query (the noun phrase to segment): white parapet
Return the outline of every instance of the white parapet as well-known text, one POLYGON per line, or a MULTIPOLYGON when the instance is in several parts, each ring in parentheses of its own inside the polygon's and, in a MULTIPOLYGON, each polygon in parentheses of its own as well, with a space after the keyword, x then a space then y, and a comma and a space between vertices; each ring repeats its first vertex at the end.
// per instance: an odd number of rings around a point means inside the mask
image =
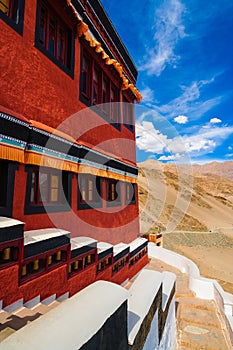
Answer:
POLYGON ((57 307, 16 332, 1 342, 0 350, 40 350, 44 349, 69 350, 75 350, 79 349, 93 337, 101 328, 105 323, 119 308, 127 299, 129 294, 127 290, 122 287, 112 283, 103 281, 98 281, 89 286, 71 298, 65 301, 57 307))

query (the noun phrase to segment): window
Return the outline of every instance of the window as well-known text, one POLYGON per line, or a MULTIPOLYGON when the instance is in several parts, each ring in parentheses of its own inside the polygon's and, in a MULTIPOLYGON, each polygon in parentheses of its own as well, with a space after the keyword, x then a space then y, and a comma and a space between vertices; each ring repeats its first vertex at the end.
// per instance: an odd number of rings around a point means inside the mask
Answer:
POLYGON ((129 102, 124 96, 123 98, 123 121, 124 125, 132 131, 134 130, 134 107, 133 103, 129 103, 129 102))
POLYGON ((129 267, 131 267, 136 264, 139 260, 147 254, 147 248, 145 248, 142 250, 131 258, 130 257, 129 263, 129 267))
POLYGON ((121 203, 121 182, 117 180, 113 179, 106 179, 107 188, 107 192, 106 199, 108 203, 108 205, 120 205, 121 203))
POLYGON ((103 72, 97 62, 83 48, 83 52, 81 62, 81 91, 80 98, 83 102, 89 106, 94 105, 100 105, 102 106, 97 106, 100 114, 104 117, 106 117, 113 122, 114 126, 119 127, 119 117, 118 104, 113 102, 119 102, 119 91, 115 84, 112 82, 105 72, 103 72))
POLYGON ((36 43, 38 47, 52 59, 62 67, 69 70, 73 69, 73 51, 72 47, 73 43, 72 32, 52 8, 47 3, 43 2, 39 2, 38 9, 38 13, 36 33, 36 43))
POLYGON ((48 171, 39 171, 39 169, 35 169, 37 170, 33 170, 32 174, 31 191, 30 203, 34 205, 49 204, 55 204, 61 202, 61 189, 62 191, 61 180, 59 174, 53 173, 48 171))
POLYGON ((118 96, 118 92, 115 86, 111 84, 110 95, 110 119, 114 122, 118 123, 119 122, 118 107, 118 103, 117 103, 119 98, 118 96))
POLYGON ((15 172, 18 168, 18 164, 15 162, 10 162, 6 160, 0 160, 0 216, 5 216, 10 217, 12 216, 13 200, 14 192, 15 172))
POLYGON ((96 267, 96 273, 98 274, 103 271, 107 269, 108 267, 112 265, 112 256, 110 255, 108 256, 103 259, 99 261, 96 267))
POLYGON ((91 63, 89 59, 85 56, 83 56, 82 73, 82 85, 81 87, 82 93, 88 100, 90 96, 90 83, 89 85, 91 70, 91 63))
POLYGON ((30 258, 25 260, 21 268, 21 282, 27 281, 30 279, 40 276, 40 275, 48 272, 58 267, 67 262, 67 258, 68 256, 67 251, 68 247, 62 247, 64 248, 59 248, 59 250, 49 252, 49 253, 30 258))
POLYGON ((74 258, 70 263, 68 267, 68 271, 69 277, 70 277, 76 274, 77 272, 82 271, 95 263, 95 254, 89 252, 88 254, 74 258))
POLYGON ((102 205, 101 192, 101 179, 102 178, 87 174, 80 174, 78 177, 78 203, 79 209, 87 209, 97 207, 101 207, 102 205))
POLYGON ((125 183, 125 203, 128 204, 135 204, 136 202, 136 185, 131 183, 125 183))
POLYGON ((16 30, 21 34, 22 34, 23 28, 23 16, 24 4, 24 0, 0 0, 0 17, 6 21, 10 26, 16 30))
POLYGON ((129 261, 129 255, 126 256, 122 258, 118 261, 115 263, 114 264, 112 268, 112 275, 113 275, 123 268, 124 266, 128 265, 129 261))
POLYGON ((0 189, 1 187, 0 194, 0 206, 5 207, 7 204, 7 197, 8 179, 8 162, 6 161, 0 161, 0 189))
POLYGON ((50 168, 42 168, 30 166, 26 166, 26 171, 28 172, 27 183, 27 189, 25 203, 25 214, 36 214, 46 212, 69 211, 71 206, 72 174, 67 172, 50 168))
POLYGON ((15 264, 18 261, 19 257, 19 242, 17 241, 12 241, 4 244, 1 244, 0 253, 0 270, 1 268, 1 267, 5 267, 9 265, 15 264))

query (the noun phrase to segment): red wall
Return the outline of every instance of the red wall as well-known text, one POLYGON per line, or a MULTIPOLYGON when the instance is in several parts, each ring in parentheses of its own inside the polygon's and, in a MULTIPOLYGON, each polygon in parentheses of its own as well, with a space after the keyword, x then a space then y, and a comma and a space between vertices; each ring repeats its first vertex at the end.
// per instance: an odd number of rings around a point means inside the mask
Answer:
POLYGON ((4 307, 22 298, 24 296, 20 293, 17 292, 19 292, 18 283, 19 277, 18 279, 19 267, 18 265, 13 265, 15 266, 9 267, 0 271, 0 301, 3 300, 3 307, 4 307))
POLYGON ((111 265, 99 274, 96 274, 96 263, 80 272, 68 279, 67 263, 45 274, 38 277, 34 277, 29 281, 19 285, 19 266, 17 265, 0 270, 0 301, 3 301, 3 308, 23 298, 24 304, 39 295, 42 301, 54 294, 58 297, 68 292, 70 296, 75 294, 97 280, 104 280, 119 284, 121 284, 125 281, 134 277, 148 262, 148 256, 146 254, 129 269, 129 263, 112 276, 112 265, 111 265))
POLYGON ((96 273, 96 266, 94 263, 94 265, 87 268, 81 272, 76 275, 75 275, 68 279, 68 283, 70 295, 71 296, 73 295, 95 281, 96 273))
POLYGON ((32 280, 23 284, 19 287, 19 291, 24 297, 24 302, 28 301, 39 295, 40 295, 42 301, 43 300, 59 292, 59 295, 62 295, 68 291, 67 274, 67 264, 58 268, 32 280))
POLYGON ((120 242, 129 243, 135 239, 139 231, 138 210, 137 205, 130 205, 126 206, 122 209, 121 207, 93 209, 85 209, 83 210, 77 209, 77 179, 74 175, 72 182, 72 210, 68 212, 63 212, 44 214, 40 214, 24 215, 24 207, 26 188, 27 174, 24 165, 20 165, 18 170, 16 171, 13 210, 13 217, 25 223, 25 231, 35 229, 39 229, 52 227, 56 227, 67 230, 71 233, 71 237, 80 236, 88 236, 96 239, 99 241, 104 241, 112 244, 116 244, 120 242))
POLYGON ((128 279, 129 271, 129 265, 127 264, 123 267, 112 276, 111 281, 112 282, 117 284, 121 284, 127 280, 128 279))
MULTIPOLYGON (((16 112, 21 114, 30 120, 36 120, 53 127, 57 128, 62 122, 66 120, 65 124, 61 127, 63 131, 70 133, 77 139, 82 140, 94 145, 100 145, 107 140, 114 140, 103 146, 103 148, 123 158, 129 158, 135 163, 135 150, 134 135, 126 127, 122 126, 121 132, 104 121, 104 119, 95 113, 79 113, 80 110, 87 107, 79 101, 80 57, 80 43, 78 38, 75 39, 75 61, 74 80, 48 58, 38 49, 35 46, 36 1, 37 0, 25 0, 24 25, 23 36, 20 35, 3 21, 1 19, 0 42, 0 71, 1 85, 0 104, 16 112), (127 143, 127 147, 118 140, 124 138, 132 141, 127 143), (68 117, 79 112, 72 120, 67 121, 68 117), (101 130, 95 130, 100 125, 101 130)), ((56 9, 59 10, 59 3, 64 5, 67 1, 50 1, 56 5, 56 9)), ((60 11, 63 18, 64 12, 60 11)))
POLYGON ((140 270, 148 264, 148 256, 147 254, 145 255, 132 266, 129 269, 128 278, 130 279, 134 277, 140 270))

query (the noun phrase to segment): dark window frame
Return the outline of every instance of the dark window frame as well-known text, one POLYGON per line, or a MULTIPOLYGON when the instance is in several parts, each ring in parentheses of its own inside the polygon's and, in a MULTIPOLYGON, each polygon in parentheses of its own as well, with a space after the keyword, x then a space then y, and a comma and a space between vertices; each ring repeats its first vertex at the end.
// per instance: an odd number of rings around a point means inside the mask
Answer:
POLYGON ((106 199, 107 207, 120 206, 122 205, 122 182, 119 180, 114 179, 110 178, 106 178, 106 199), (118 194, 118 190, 119 188, 119 192, 118 194), (114 189, 113 187, 114 185, 114 189), (119 187, 120 185, 120 189, 119 187))
POLYGON ((125 197, 125 204, 130 205, 132 204, 136 204, 136 184, 134 183, 126 182, 124 183, 125 197), (132 192, 133 190, 133 194, 132 192))
POLYGON ((119 272, 125 267, 128 267, 129 263, 129 253, 125 255, 113 264, 112 269, 112 276, 113 276, 119 272))
POLYGON ((88 50, 82 45, 81 48, 80 70, 81 74, 80 81, 80 100, 89 107, 92 107, 93 110, 107 121, 118 130, 121 130, 121 126, 120 119, 121 119, 119 106, 114 104, 115 108, 112 110, 111 102, 120 102, 120 90, 105 71, 102 68, 95 58, 90 55, 88 50), (100 85, 96 86, 98 92, 97 101, 95 101, 94 94, 94 85, 97 85, 94 79, 94 71, 97 70, 99 74, 99 84, 100 85), (106 91, 106 102, 103 101, 104 91, 104 82, 106 82, 108 86, 108 91, 106 91), (114 98, 111 98, 111 91, 113 88, 115 90, 115 94, 114 98), (87 64, 88 70, 84 69, 84 61, 89 63, 87 64), (100 108, 104 102, 105 107, 100 108), (85 91, 82 90, 85 85, 85 91))
POLYGON ((40 214, 48 212, 67 212, 71 210, 72 188, 72 182, 73 174, 68 172, 52 168, 47 168, 42 168, 42 172, 44 169, 51 173, 58 174, 62 174, 62 178, 60 181, 63 191, 60 189, 61 193, 65 195, 65 199, 64 196, 58 204, 58 202, 50 204, 44 205, 39 203, 35 205, 31 204, 31 199, 32 177, 33 171, 34 171, 40 168, 36 166, 28 165, 24 167, 27 174, 27 184, 26 189, 25 204, 24 213, 25 215, 36 214, 40 214))
POLYGON ((102 193, 102 187, 103 183, 101 177, 89 174, 82 173, 77 175, 78 187, 78 208, 79 210, 86 209, 91 209, 100 208, 103 206, 102 193), (92 181, 92 186, 95 186, 92 189, 93 200, 87 199, 86 200, 87 193, 89 196, 90 191, 89 186, 90 182, 88 181, 92 181), (85 191, 85 195, 85 199, 82 198, 82 191, 85 191))
POLYGON ((34 182, 32 181, 31 193, 30 204, 31 205, 60 205, 62 202, 62 180, 59 176, 59 173, 55 173, 55 172, 47 169, 45 170, 33 169, 32 172, 32 180, 33 180, 34 177, 34 182), (42 175, 46 176, 47 180, 47 184, 40 184, 40 180, 42 175), (53 190, 57 190, 57 200, 52 200, 53 194, 53 190), (53 183, 53 177, 57 177, 57 182, 56 187, 53 183), (42 199, 42 191, 43 189, 43 195, 47 198, 43 200, 42 199), (33 201, 32 198, 32 188, 33 190, 33 201))
POLYGON ((128 129, 133 133, 135 132, 135 125, 134 108, 134 104, 129 101, 125 96, 123 96, 123 100, 122 117, 124 126, 128 129))
POLYGON ((0 215, 3 216, 12 217, 13 205, 14 190, 15 180, 15 175, 16 169, 17 171, 19 167, 18 163, 5 160, 1 159, 0 162, 6 163, 5 164, 6 168, 7 176, 5 186, 2 186, 1 181, 0 184, 1 188, 5 188, 6 192, 5 196, 6 196, 4 205, 0 205, 0 215))
POLYGON ((0 10, 0 18, 3 20, 16 31, 21 35, 23 35, 24 14, 25 2, 25 0, 10 0, 9 2, 10 12, 11 13, 7 14, 0 10), (16 4, 17 10, 17 21, 12 18, 13 16, 13 8, 16 4))
POLYGON ((100 274, 105 272, 109 267, 112 267, 113 261, 113 256, 114 255, 110 254, 106 256, 97 262, 96 267, 96 275, 100 275, 100 274))
POLYGON ((68 261, 69 251, 69 245, 65 245, 49 251, 45 253, 34 256, 23 260, 20 267, 19 272, 19 281, 20 285, 21 285, 36 278, 56 269, 63 265, 66 265, 68 261), (37 260, 41 260, 44 262, 44 266, 41 268, 24 276, 22 276, 22 269, 24 265, 27 265, 31 263, 33 263, 37 260), (51 264, 49 264, 49 257, 51 257, 58 253, 59 252, 61 252, 61 259, 56 262, 51 261, 51 264))
MULTIPOLYGON (((20 256, 21 242, 18 240, 12 240, 14 241, 3 242, 1 243, 0 252, 0 270, 7 268, 13 265, 18 264, 20 260, 20 256), (17 259, 13 260, 14 259, 8 259, 10 260, 6 262, 2 262, 2 256, 4 249, 5 249, 8 248, 13 249, 11 248, 17 249, 17 259)), ((12 256, 12 251, 11 253, 11 258, 12 256)))
POLYGON ((37 13, 35 35, 35 46, 52 61, 64 71, 72 78, 74 78, 74 30, 71 29, 56 11, 53 7, 42 0, 39 0, 37 4, 37 13), (59 30, 62 29, 64 34, 64 46, 63 50, 66 51, 66 54, 63 53, 63 62, 59 58, 59 38, 59 30), (51 23, 50 19, 53 19, 55 25, 54 34, 54 49, 53 54, 49 48, 49 43, 51 23), (44 35, 42 40, 41 33, 41 19, 42 9, 44 9, 45 16, 44 29, 44 35))
POLYGON ((71 278, 75 276, 79 273, 84 271, 90 267, 93 267, 96 263, 96 250, 92 250, 88 252, 77 256, 71 259, 70 260, 68 267, 68 278, 71 278), (73 268, 73 266, 77 261, 81 262, 81 266, 76 269, 73 268), (87 262, 88 258, 88 256, 91 256, 91 262, 89 263, 87 262), (69 271, 69 266, 71 269, 71 271, 69 271))

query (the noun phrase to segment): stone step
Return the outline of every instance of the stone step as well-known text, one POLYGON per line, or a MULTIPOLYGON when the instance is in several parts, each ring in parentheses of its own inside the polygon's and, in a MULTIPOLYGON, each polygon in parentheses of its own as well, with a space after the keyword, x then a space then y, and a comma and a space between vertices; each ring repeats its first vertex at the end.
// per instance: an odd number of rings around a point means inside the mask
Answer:
POLYGON ((195 307, 196 309, 205 310, 211 310, 216 312, 216 305, 214 300, 205 300, 193 297, 180 297, 179 300, 179 302, 188 306, 189 307, 195 307))
POLYGON ((9 336, 15 332, 15 330, 9 327, 4 327, 6 328, 1 329, 1 324, 0 327, 0 342, 2 341, 9 336))

